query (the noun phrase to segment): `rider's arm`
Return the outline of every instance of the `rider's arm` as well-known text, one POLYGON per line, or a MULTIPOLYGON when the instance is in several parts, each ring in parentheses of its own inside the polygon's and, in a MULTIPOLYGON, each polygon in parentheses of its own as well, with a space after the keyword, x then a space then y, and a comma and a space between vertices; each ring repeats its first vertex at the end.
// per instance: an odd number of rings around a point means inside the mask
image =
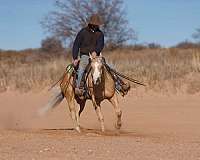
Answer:
POLYGON ((72 52, 72 56, 74 60, 78 58, 78 55, 81 43, 81 39, 82 29, 77 35, 73 44, 72 52))
POLYGON ((101 34, 98 39, 97 42, 97 43, 95 51, 97 54, 97 56, 99 56, 104 47, 104 35, 101 31, 101 34))

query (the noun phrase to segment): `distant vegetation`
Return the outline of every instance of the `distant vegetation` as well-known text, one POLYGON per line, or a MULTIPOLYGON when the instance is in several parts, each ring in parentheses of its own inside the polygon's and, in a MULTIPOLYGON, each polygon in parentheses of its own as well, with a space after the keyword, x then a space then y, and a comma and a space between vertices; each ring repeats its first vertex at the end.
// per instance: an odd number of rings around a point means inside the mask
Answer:
POLYGON ((192 35, 193 37, 196 41, 196 42, 200 43, 200 28, 197 28, 194 34, 192 35))
POLYGON ((53 53, 58 54, 63 52, 64 50, 64 48, 61 41, 55 37, 47 37, 46 39, 42 40, 41 45, 41 51, 49 53, 53 53))
MULTIPOLYGON (((146 91, 153 90, 159 92, 168 93, 182 91, 192 94, 200 92, 200 85, 199 81, 200 77, 200 48, 196 47, 197 46, 191 48, 178 44, 177 47, 169 48, 162 48, 158 45, 144 45, 124 46, 123 48, 119 48, 115 50, 104 50, 103 54, 106 58, 107 62, 119 71, 129 76, 137 79, 147 84, 146 91)), ((0 91, 3 92, 9 90, 17 90, 25 92, 32 90, 41 90, 50 86, 56 81, 58 80, 63 73, 67 64, 71 63, 71 57, 70 50, 63 50, 59 53, 47 52, 42 49, 28 49, 21 51, 0 51, 0 91)))
POLYGON ((200 48, 200 43, 196 43, 188 41, 184 41, 179 43, 173 48, 189 49, 192 48, 194 49, 195 48, 200 48))

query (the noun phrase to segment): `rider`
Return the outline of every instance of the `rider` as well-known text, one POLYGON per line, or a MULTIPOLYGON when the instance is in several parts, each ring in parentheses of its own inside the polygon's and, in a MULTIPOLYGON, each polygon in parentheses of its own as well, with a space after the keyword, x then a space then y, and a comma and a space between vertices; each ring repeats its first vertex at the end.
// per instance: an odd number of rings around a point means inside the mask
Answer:
MULTIPOLYGON (((84 91, 83 87, 81 83, 82 77, 87 65, 88 65, 89 61, 89 53, 91 53, 91 56, 94 57, 99 56, 104 47, 104 35, 102 31, 100 30, 99 26, 103 24, 101 19, 99 15, 97 14, 93 14, 90 18, 88 24, 88 26, 80 30, 75 39, 73 46, 72 53, 74 67, 78 65, 79 62, 78 77, 76 83, 75 94, 79 96, 82 96, 84 91), (79 61, 78 56, 78 55, 80 51, 80 64, 79 61)), ((122 87, 125 90, 129 90, 130 86, 126 86, 126 85, 122 87)))

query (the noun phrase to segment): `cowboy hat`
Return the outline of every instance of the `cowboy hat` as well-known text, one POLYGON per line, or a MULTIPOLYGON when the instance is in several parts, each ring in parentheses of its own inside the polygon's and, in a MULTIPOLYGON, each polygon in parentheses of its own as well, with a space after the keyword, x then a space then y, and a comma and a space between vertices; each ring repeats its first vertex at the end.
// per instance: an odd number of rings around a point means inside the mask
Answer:
POLYGON ((88 22, 88 24, 97 25, 98 25, 98 26, 103 24, 101 17, 97 14, 93 14, 90 18, 88 22))

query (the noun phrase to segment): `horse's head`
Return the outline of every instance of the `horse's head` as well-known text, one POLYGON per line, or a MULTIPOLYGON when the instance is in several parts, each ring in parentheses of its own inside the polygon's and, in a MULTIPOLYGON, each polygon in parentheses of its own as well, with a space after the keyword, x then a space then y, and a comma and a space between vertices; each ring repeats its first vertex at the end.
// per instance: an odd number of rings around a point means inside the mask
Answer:
POLYGON ((96 85, 100 84, 102 80, 103 66, 103 58, 101 54, 99 55, 101 56, 92 57, 90 54, 91 66, 91 74, 94 85, 96 85))

